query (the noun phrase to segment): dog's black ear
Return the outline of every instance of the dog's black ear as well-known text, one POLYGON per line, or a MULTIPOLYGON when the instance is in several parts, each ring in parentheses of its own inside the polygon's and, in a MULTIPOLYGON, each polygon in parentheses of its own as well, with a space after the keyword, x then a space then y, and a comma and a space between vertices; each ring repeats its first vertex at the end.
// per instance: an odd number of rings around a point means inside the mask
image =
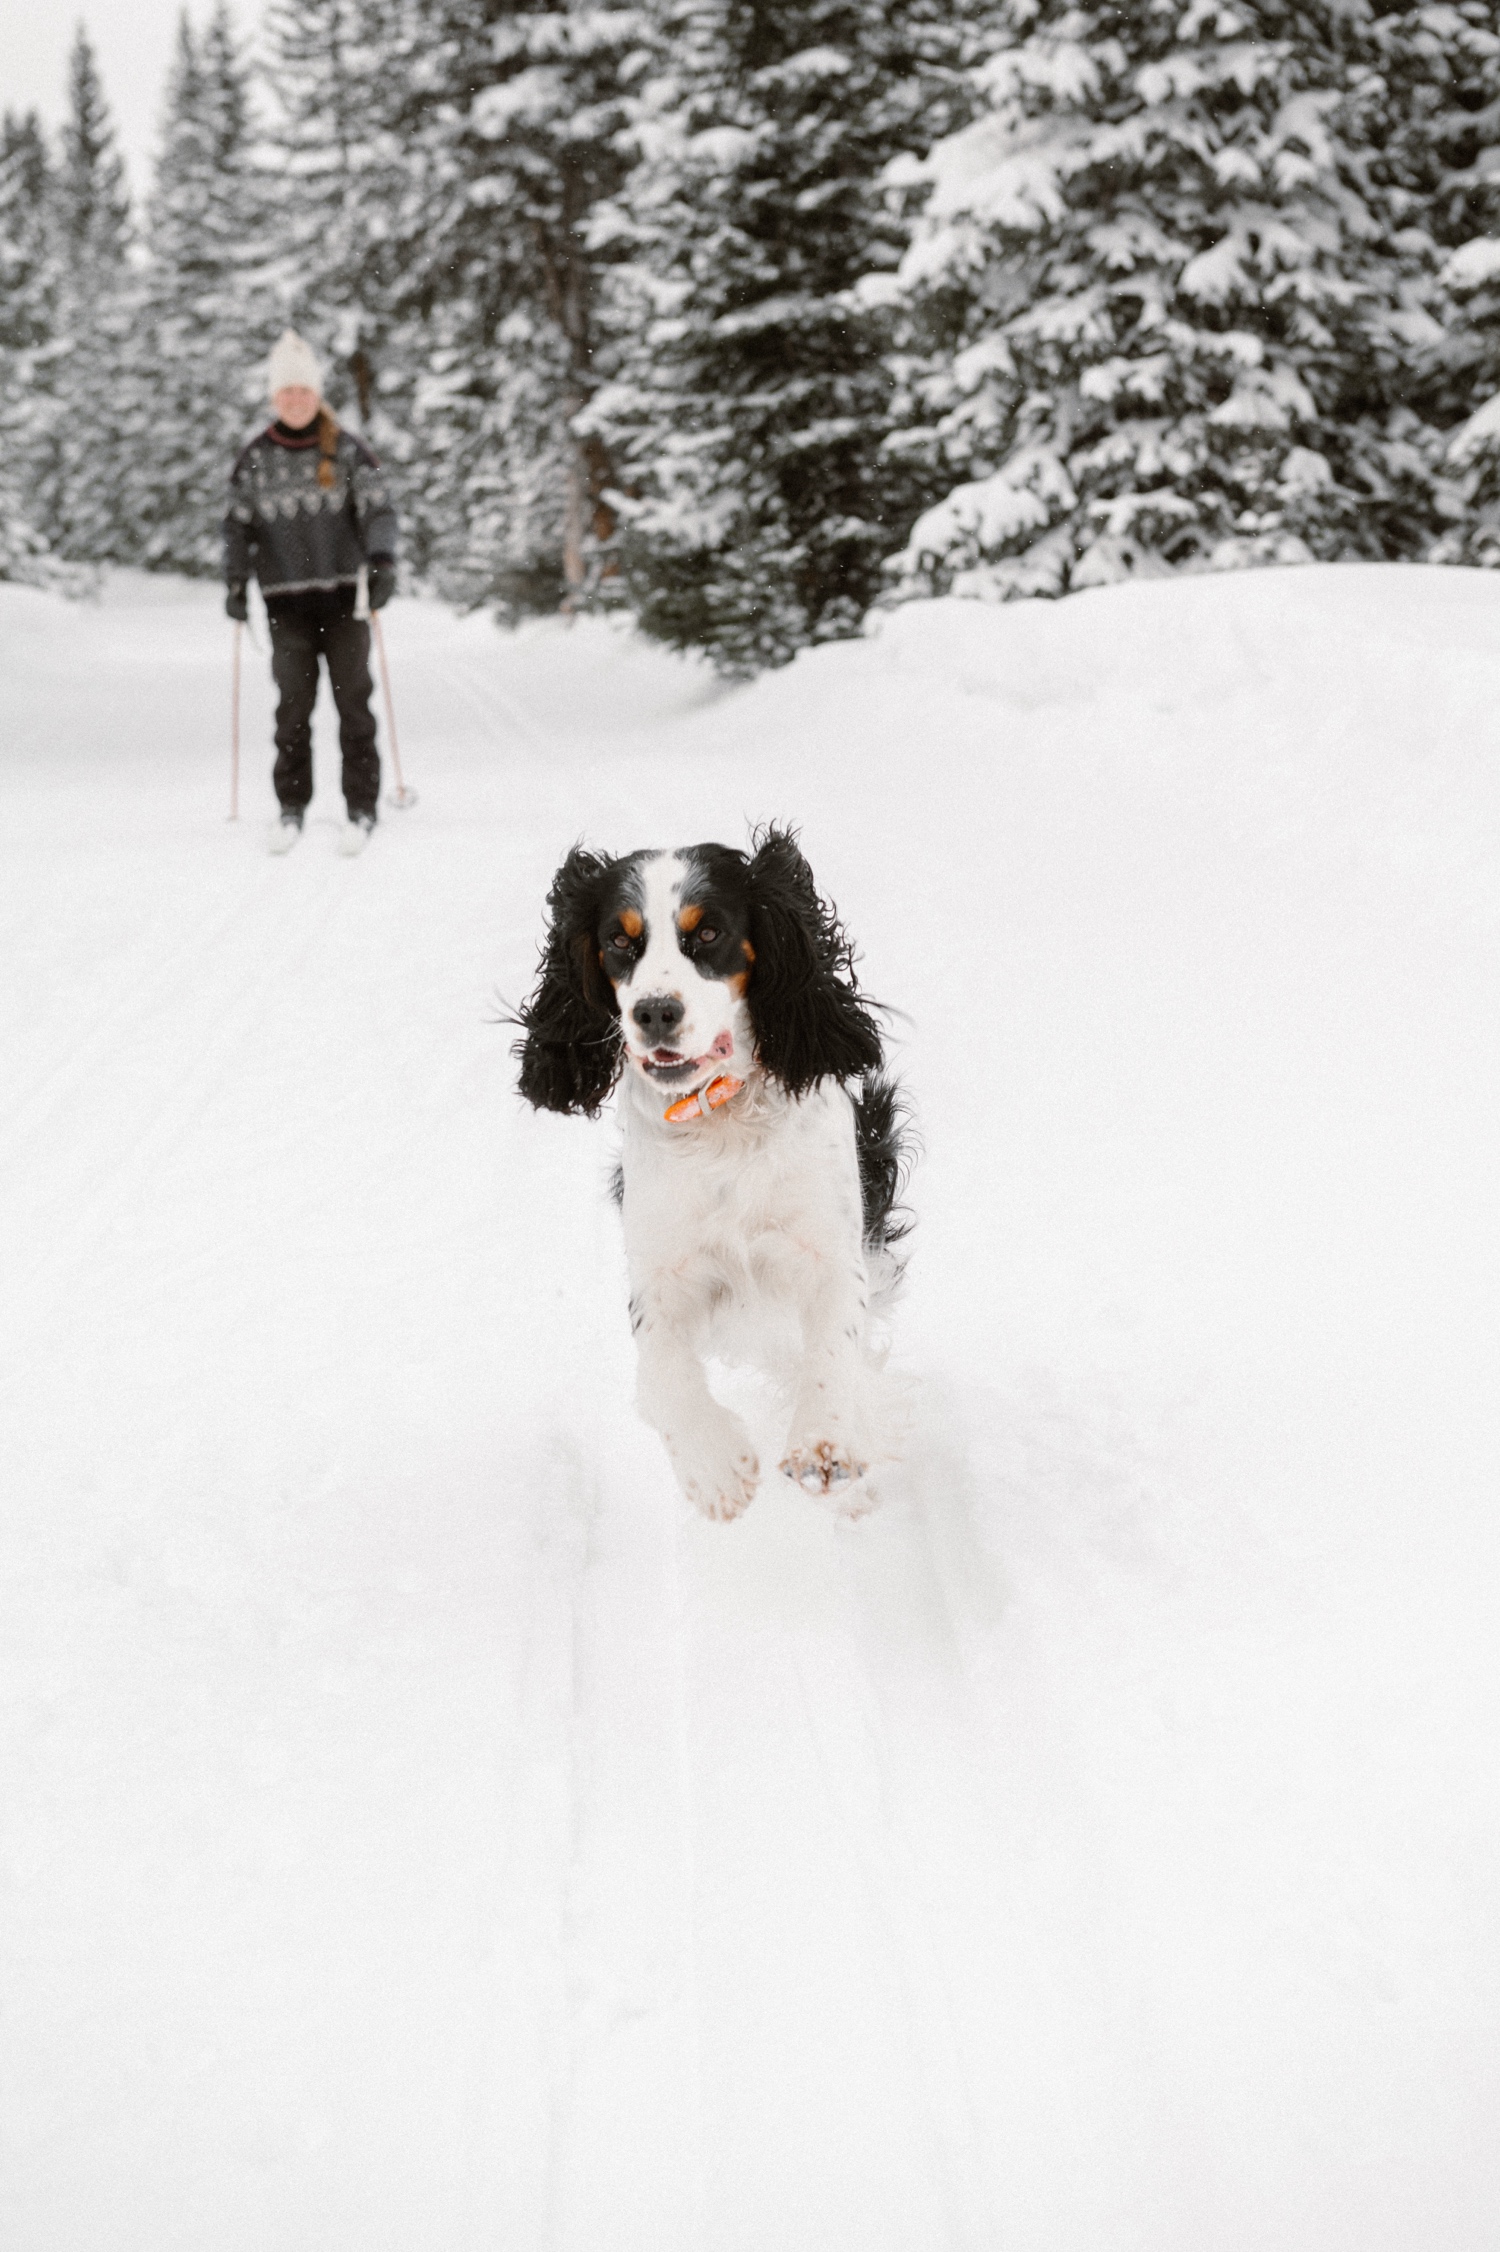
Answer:
POLYGON ((762 1067, 796 1096, 826 1078, 851 1079, 877 1069, 883 1050, 870 1006, 860 998, 853 969, 853 948, 830 907, 819 897, 809 866, 798 848, 794 832, 773 827, 756 832, 747 873, 750 906, 749 929, 754 955, 746 997, 762 1067))
POLYGON ((558 871, 547 898, 551 917, 535 989, 517 1014, 526 1035, 513 1049, 520 1063, 520 1093, 537 1108, 595 1115, 611 1091, 620 1068, 621 1040, 614 991, 599 962, 598 918, 604 888, 613 862, 576 846, 558 871))

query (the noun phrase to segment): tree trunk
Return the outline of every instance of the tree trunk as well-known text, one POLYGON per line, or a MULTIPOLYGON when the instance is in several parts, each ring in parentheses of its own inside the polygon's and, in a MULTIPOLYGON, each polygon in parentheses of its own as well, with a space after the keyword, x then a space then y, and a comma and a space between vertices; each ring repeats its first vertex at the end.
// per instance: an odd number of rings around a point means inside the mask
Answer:
POLYGON ((582 409, 583 400, 570 396, 564 411, 569 430, 566 460, 566 486, 563 564, 567 591, 563 604, 564 613, 572 614, 577 596, 584 583, 585 569, 583 549, 587 500, 587 476, 582 444, 571 434, 572 417, 582 409))
POLYGON ((587 210, 587 188, 580 172, 570 166, 563 172, 562 227, 556 237, 543 234, 540 245, 548 306, 565 341, 569 365, 569 385, 563 404, 566 450, 563 567, 566 590, 562 609, 571 615, 587 576, 586 543, 607 539, 614 529, 614 516, 601 497, 611 480, 610 463, 599 438, 574 434, 573 422, 587 405, 594 389, 592 319, 593 273, 581 230, 587 210))
POLYGON ((374 369, 362 343, 351 355, 348 365, 355 384, 362 429, 368 432, 372 402, 374 369))

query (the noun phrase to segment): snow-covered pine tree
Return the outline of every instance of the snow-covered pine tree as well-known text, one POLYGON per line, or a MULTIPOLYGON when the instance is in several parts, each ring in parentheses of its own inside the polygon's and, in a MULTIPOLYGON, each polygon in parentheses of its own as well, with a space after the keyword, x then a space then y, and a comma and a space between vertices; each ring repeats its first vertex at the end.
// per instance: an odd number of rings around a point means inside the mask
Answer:
POLYGON ((39 418, 38 366, 51 336, 53 274, 49 256, 50 170, 44 136, 35 114, 6 114, 0 125, 0 579, 35 579, 45 574, 46 544, 38 525, 38 495, 44 440, 39 418))
POLYGON ((62 159, 55 185, 54 207, 63 248, 75 267, 102 266, 111 259, 118 263, 130 238, 130 208, 125 173, 91 43, 80 24, 69 58, 69 109, 62 133, 62 159))
POLYGON ((1444 0, 1444 4, 1382 8, 1374 27, 1378 63, 1362 89, 1356 119, 1376 200, 1385 208, 1389 257, 1400 269, 1402 298, 1389 353, 1391 387, 1419 417, 1431 450, 1447 469, 1438 502, 1450 521, 1431 551, 1436 560, 1500 565, 1500 158, 1495 149, 1495 118, 1500 115, 1500 13, 1491 0, 1444 0))
POLYGON ((330 401, 343 414, 369 427, 381 383, 395 279, 390 235, 407 191, 405 153, 392 133, 393 120, 404 110, 403 58, 421 52, 420 19, 430 12, 417 0, 273 0, 264 25, 269 65, 263 78, 274 108, 270 139, 276 176, 267 183, 275 221, 271 271, 283 312, 327 357, 330 401))
POLYGON ((436 304, 414 335, 424 361, 412 398, 407 478, 413 557, 444 596, 467 607, 490 606, 503 621, 557 610, 586 574, 588 556, 575 531, 587 464, 580 464, 567 424, 568 368, 562 341, 552 323, 529 305, 507 312, 463 296, 436 304))
POLYGON ((131 429, 131 390, 128 375, 139 297, 125 175, 91 45, 81 24, 70 56, 69 103, 52 195, 56 309, 53 339, 36 365, 44 455, 40 499, 43 532, 58 554, 79 562, 131 561, 138 551, 138 533, 129 509, 130 469, 139 434, 131 429))
POLYGON ((589 570, 607 465, 597 437, 579 435, 574 422, 597 388, 597 308, 601 254, 590 239, 591 215, 624 177, 622 76, 639 46, 641 23, 635 11, 572 0, 516 6, 512 0, 430 0, 411 15, 395 74, 406 96, 395 130, 411 172, 392 263, 398 272, 404 358, 422 370, 413 395, 413 531, 419 555, 448 592, 513 613, 579 599, 589 570))
POLYGON ((614 314, 619 371, 589 417, 616 459, 620 488, 619 567, 643 628, 676 647, 704 647, 730 673, 784 661, 807 643, 852 634, 881 584, 881 565, 934 490, 927 465, 888 450, 896 399, 885 309, 854 286, 873 271, 894 269, 907 239, 903 196, 885 193, 882 175, 899 152, 920 153, 967 114, 969 95, 961 65, 984 10, 954 0, 889 0, 876 11, 849 0, 651 0, 656 64, 633 109, 640 158, 609 222, 630 263, 614 314))
POLYGON ((1466 402, 1472 409, 1455 428, 1450 421, 1443 430, 1444 496, 1449 500, 1451 520, 1430 550, 1430 560, 1500 568, 1500 237, 1489 235, 1471 239, 1456 249, 1440 269, 1439 280, 1452 305, 1451 321, 1435 354, 1443 394, 1466 402))
POLYGON ((1345 139, 1350 98, 1375 60, 1367 0, 1171 0, 1130 8, 1083 0, 1003 0, 999 42, 979 74, 987 112, 936 150, 924 171, 935 190, 902 280, 928 360, 912 447, 937 446, 963 482, 915 525, 901 569, 906 592, 1057 593, 1138 573, 1283 558, 1420 553, 1434 523, 1432 481, 1423 450, 1383 390, 1376 340, 1389 335, 1395 270, 1383 257, 1383 221, 1345 139))
POLYGON ((148 262, 135 358, 143 396, 144 441, 134 476, 141 559, 151 567, 210 573, 217 569, 224 478, 261 400, 256 378, 276 316, 262 277, 260 183, 253 161, 248 70, 236 41, 225 0, 220 0, 201 36, 183 13, 168 79, 162 134, 147 213, 148 262))

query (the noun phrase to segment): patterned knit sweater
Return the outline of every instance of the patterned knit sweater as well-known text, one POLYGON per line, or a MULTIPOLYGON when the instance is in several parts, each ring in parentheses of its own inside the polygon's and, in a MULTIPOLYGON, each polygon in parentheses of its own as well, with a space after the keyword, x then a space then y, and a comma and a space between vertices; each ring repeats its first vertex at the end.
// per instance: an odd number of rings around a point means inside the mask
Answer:
POLYGON ((266 596, 354 585, 361 566, 378 557, 396 557, 398 523, 385 476, 373 452, 354 434, 339 430, 331 452, 324 452, 320 422, 304 433, 291 433, 274 423, 247 445, 232 470, 223 527, 225 583, 244 586, 253 568, 266 596))

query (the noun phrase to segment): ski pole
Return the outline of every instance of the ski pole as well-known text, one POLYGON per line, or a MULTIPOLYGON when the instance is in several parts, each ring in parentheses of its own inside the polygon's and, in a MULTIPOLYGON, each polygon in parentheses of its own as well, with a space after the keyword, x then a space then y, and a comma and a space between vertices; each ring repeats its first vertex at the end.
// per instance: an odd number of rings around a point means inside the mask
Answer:
POLYGON ((232 822, 238 819, 238 797, 240 750, 240 688, 242 629, 240 622, 236 620, 234 630, 232 675, 231 782, 231 809, 229 818, 232 822))
POLYGON ((405 809, 415 804, 417 794, 403 783, 388 666, 379 611, 371 611, 370 620, 374 634, 382 685, 383 698, 396 785, 391 801, 397 808, 405 809))

